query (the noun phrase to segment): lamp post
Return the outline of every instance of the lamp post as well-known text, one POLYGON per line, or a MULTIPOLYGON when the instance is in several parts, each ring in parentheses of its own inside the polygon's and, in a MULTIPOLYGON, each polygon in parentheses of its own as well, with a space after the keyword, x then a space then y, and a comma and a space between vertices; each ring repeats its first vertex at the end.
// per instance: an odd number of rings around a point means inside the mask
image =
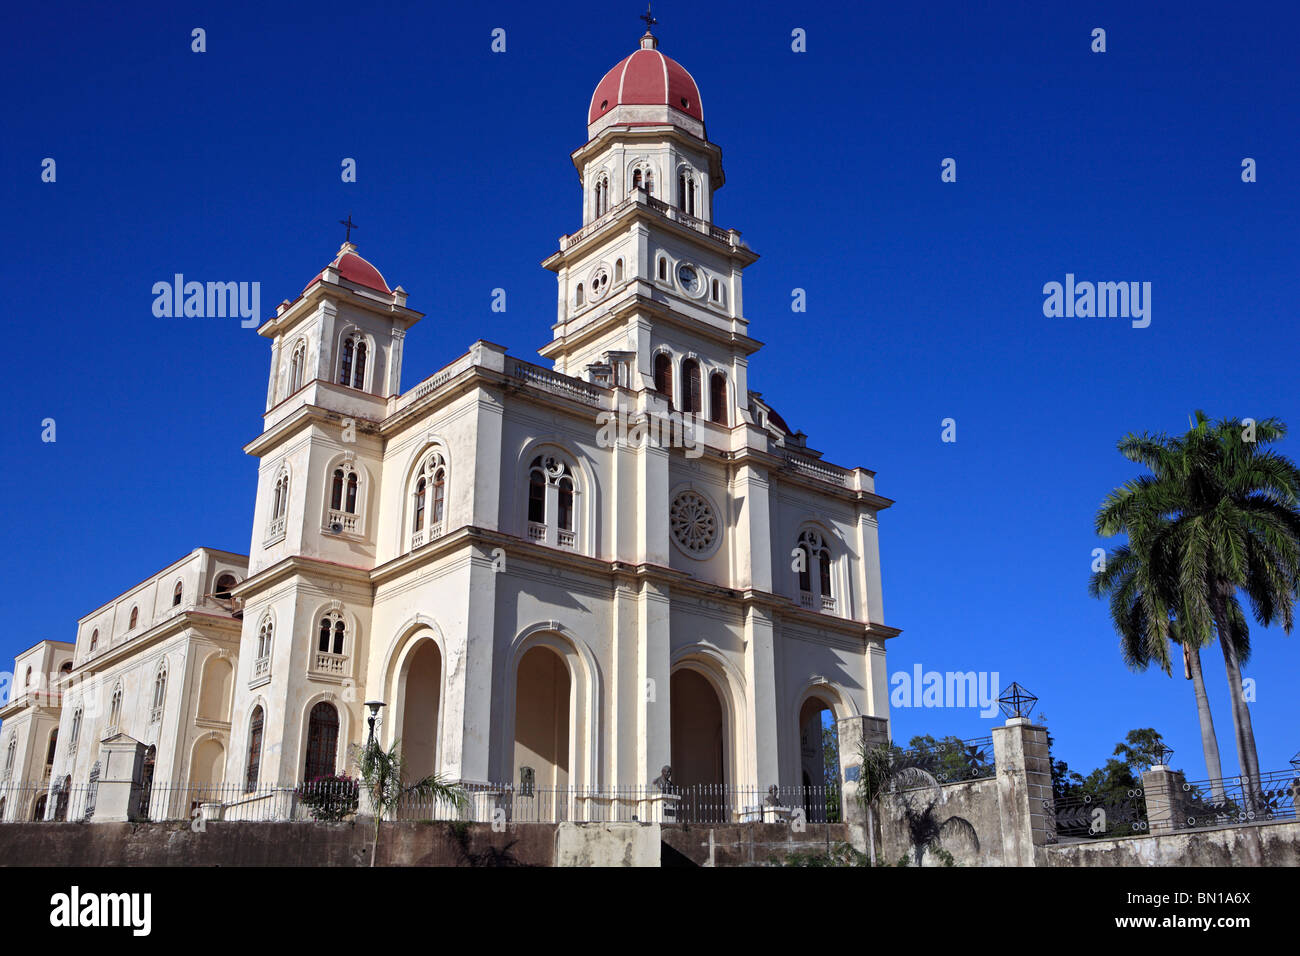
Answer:
POLYGON ((375 730, 376 724, 379 720, 379 710, 386 705, 381 701, 373 700, 366 702, 366 706, 370 711, 370 716, 368 717, 369 733, 367 747, 372 749, 375 744, 375 730))

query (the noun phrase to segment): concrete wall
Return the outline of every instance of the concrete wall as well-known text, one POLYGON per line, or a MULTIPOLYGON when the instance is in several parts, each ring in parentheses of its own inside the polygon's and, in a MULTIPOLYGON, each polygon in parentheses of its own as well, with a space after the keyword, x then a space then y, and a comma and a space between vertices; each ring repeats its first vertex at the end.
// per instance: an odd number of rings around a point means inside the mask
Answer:
POLYGON ((1247 866, 1300 866, 1300 822, 1288 821, 1211 829, 1191 830, 1127 838, 1094 840, 1055 844, 1037 848, 1036 865, 1053 867, 1192 866, 1234 867, 1247 866))
MULTIPOLYGON (((944 821, 957 817, 967 819, 976 830, 976 840, 972 841, 955 827, 949 827, 937 845, 952 855, 957 866, 1004 866, 1002 819, 996 777, 978 780, 941 785, 940 799, 935 809, 936 820, 944 821)), ((914 855, 904 816, 903 794, 887 793, 882 797, 879 830, 880 862, 893 865, 906 853, 909 857, 909 865, 914 865, 914 855)), ((916 810, 922 810, 928 797, 924 790, 910 792, 916 810)), ((931 848, 922 859, 925 866, 943 865, 941 859, 931 848)))
MULTIPOLYGON (((847 840, 846 826, 809 824, 802 834, 783 824, 755 824, 712 827, 640 824, 522 824, 494 832, 490 824, 412 823, 384 823, 375 863, 396 866, 631 866, 692 865, 740 866, 784 862, 792 853, 823 853, 829 845, 847 840)), ((0 866, 369 866, 374 828, 365 824, 244 823, 212 822, 199 834, 185 824, 99 823, 95 824, 13 823, 0 829, 0 866)))

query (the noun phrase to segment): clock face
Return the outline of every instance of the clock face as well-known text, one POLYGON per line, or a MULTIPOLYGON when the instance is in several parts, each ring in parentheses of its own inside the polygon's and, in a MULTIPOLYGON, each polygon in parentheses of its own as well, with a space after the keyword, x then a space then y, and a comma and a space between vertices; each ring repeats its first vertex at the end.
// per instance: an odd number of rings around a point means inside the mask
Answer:
POLYGON ((677 272, 679 283, 683 290, 689 294, 695 294, 700 287, 700 280, 697 272, 695 268, 689 265, 680 265, 677 272))

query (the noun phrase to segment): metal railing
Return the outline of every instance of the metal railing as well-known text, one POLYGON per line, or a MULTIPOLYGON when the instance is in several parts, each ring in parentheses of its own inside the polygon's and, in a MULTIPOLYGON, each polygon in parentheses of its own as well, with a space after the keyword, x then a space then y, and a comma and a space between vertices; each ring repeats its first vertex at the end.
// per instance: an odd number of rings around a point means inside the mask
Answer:
POLYGON ((915 767, 927 771, 940 783, 951 783, 989 778, 996 774, 996 769, 992 736, 965 740, 941 740, 933 747, 916 748, 901 751, 896 761, 897 766, 915 767))
POLYGON ((1244 776, 1185 782, 1172 798, 1172 828, 1211 827, 1286 819, 1297 819, 1296 799, 1300 791, 1300 778, 1295 770, 1261 773, 1253 788, 1244 776))
POLYGON ((1054 814, 1045 814, 1051 842, 1061 837, 1080 838, 1109 838, 1139 835, 1149 832, 1146 803, 1143 788, 1138 787, 1102 794, 1083 794, 1054 801, 1054 814))
MULTIPOLYGON (((757 822, 843 823, 840 787, 834 785, 768 786, 695 785, 662 790, 655 786, 567 787, 478 784, 461 787, 461 801, 404 794, 384 818, 402 821, 467 821, 527 823, 644 822, 705 824, 757 822)), ((369 805, 361 783, 353 778, 330 778, 297 785, 181 784, 161 782, 131 787, 127 815, 132 821, 333 822, 353 819, 369 805)), ((64 788, 28 782, 0 784, 0 822, 94 822, 97 799, 102 799, 105 783, 82 784, 64 788)))

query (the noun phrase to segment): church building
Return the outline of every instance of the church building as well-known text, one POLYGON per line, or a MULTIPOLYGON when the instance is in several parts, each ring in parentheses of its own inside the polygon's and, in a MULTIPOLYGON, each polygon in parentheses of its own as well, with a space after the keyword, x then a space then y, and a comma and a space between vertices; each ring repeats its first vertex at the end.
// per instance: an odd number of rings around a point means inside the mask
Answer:
POLYGON ((884 624, 877 517, 892 501, 877 494, 872 470, 830 464, 753 389, 748 361, 761 347, 744 312, 743 273, 759 256, 714 214, 714 197, 725 181, 720 148, 708 139, 700 87, 647 30, 636 49, 601 77, 585 107, 588 141, 571 155, 581 189, 581 222, 541 264, 556 277, 557 307, 549 341, 530 362, 485 339, 404 390, 403 346, 422 316, 350 240, 258 329, 270 358, 262 431, 243 448, 259 464, 247 557, 201 547, 81 619, 73 642, 44 641, 19 656, 11 699, 0 711, 4 787, 35 780, 41 791, 0 805, 0 820, 56 817, 60 793, 98 778, 106 753, 138 745, 152 780, 254 791, 352 771, 351 747, 366 740, 370 702, 382 703, 377 731, 384 745, 400 740, 410 773, 470 784, 607 791, 651 785, 670 766, 673 784, 759 789, 822 782, 822 711, 837 720, 846 764, 862 735, 887 735, 886 641, 900 632, 884 624))

